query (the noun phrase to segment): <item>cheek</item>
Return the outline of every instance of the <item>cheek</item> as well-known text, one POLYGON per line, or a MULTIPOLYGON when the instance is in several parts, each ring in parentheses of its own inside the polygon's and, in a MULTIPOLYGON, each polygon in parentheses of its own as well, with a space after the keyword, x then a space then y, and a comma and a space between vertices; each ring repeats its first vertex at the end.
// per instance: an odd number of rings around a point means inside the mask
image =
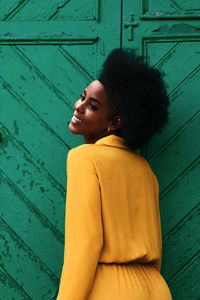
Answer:
POLYGON ((106 123, 107 123, 107 116, 104 112, 100 111, 99 112, 95 111, 94 111, 90 113, 90 120, 94 123, 98 125, 102 125, 106 123))
POLYGON ((94 124, 95 128, 96 128, 101 131, 101 130, 105 130, 108 126, 108 121, 106 117, 104 116, 106 115, 101 115, 96 119, 95 126, 94 124))

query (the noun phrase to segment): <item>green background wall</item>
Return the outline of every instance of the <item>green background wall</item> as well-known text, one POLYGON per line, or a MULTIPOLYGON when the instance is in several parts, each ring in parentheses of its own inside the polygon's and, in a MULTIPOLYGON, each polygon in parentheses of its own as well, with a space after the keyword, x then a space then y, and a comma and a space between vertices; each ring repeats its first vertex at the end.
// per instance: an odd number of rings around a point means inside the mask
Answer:
POLYGON ((162 134, 155 136, 143 150, 144 154, 149 160, 160 182, 160 204, 162 220, 163 244, 163 259, 162 272, 169 285, 175 300, 200 300, 199 271, 200 222, 199 203, 200 179, 199 169, 200 137, 199 111, 200 105, 200 64, 200 1, 172 0, 163 1, 151 0, 147 1, 119 0, 71 0, 66 1, 40 0, 1 0, 0 6, 0 123, 2 139, 0 143, 0 166, 1 170, 0 185, 0 300, 29 300, 52 299, 58 287, 63 257, 65 194, 66 190, 66 176, 65 169, 67 152, 70 148, 83 143, 82 137, 71 135, 67 128, 73 112, 73 106, 85 86, 94 79, 104 59, 111 49, 122 46, 134 48, 155 66, 166 73, 166 80, 171 101, 169 122, 162 134))

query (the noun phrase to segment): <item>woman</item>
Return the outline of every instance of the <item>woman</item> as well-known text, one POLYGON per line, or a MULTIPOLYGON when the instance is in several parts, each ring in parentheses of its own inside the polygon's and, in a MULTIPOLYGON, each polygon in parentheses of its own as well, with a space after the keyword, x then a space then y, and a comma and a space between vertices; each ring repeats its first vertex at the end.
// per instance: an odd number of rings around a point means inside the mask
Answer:
POLYGON ((167 121, 169 101, 166 92, 160 73, 143 62, 142 58, 137 56, 130 50, 114 49, 106 60, 98 80, 93 81, 83 92, 79 100, 75 103, 73 116, 69 125, 70 132, 83 135, 85 144, 75 148, 69 151, 67 162, 67 172, 68 176, 66 210, 65 245, 64 262, 59 291, 57 300, 161 300, 171 300, 171 294, 164 280, 160 274, 161 256, 161 236, 157 179, 146 160, 136 153, 136 149, 148 141, 152 135, 160 130, 167 121))

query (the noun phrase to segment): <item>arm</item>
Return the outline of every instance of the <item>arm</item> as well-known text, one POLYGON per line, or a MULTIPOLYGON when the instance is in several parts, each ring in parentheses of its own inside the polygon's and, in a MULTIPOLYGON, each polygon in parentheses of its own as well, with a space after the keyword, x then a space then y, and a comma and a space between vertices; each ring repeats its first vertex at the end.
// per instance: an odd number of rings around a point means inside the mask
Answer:
POLYGON ((88 154, 87 149, 83 148, 75 148, 69 152, 67 162, 67 190, 65 232, 65 243, 64 262, 57 300, 86 300, 92 285, 99 258, 103 243, 103 235, 101 215, 101 203, 99 183, 92 160, 88 154))

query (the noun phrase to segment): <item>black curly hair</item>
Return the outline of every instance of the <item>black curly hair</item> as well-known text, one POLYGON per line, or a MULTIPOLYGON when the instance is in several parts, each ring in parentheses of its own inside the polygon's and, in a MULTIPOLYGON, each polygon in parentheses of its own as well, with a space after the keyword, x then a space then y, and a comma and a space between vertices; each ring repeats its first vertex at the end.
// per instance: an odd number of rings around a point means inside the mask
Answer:
POLYGON ((134 50, 130 49, 114 49, 109 55, 105 61, 98 77, 98 79, 103 85, 106 91, 111 108, 111 113, 112 117, 119 115, 121 118, 121 127, 113 133, 124 138, 129 148, 134 151, 138 148, 143 146, 151 137, 163 127, 168 120, 168 112, 169 100, 163 79, 163 75, 156 69, 147 64, 142 56, 136 55, 134 50))

